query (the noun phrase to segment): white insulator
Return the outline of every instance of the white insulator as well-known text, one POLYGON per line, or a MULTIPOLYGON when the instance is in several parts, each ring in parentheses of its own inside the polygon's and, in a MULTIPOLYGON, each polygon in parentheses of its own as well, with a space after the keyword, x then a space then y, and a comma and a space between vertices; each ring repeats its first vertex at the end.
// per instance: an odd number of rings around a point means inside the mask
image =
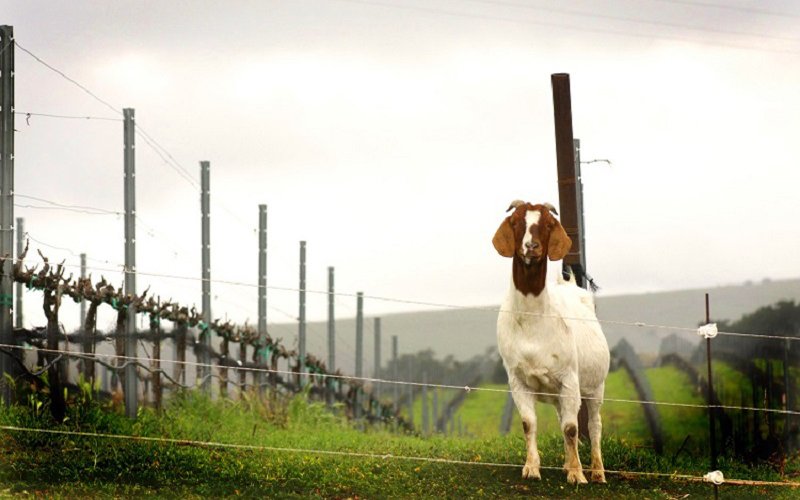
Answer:
POLYGON ((724 483, 724 477, 723 473, 719 470, 715 470, 704 475, 704 480, 712 483, 716 485, 720 485, 724 483))
POLYGON ((703 338, 710 339, 716 337, 718 333, 717 324, 715 323, 711 323, 702 326, 698 328, 697 332, 698 336, 705 337, 703 338))

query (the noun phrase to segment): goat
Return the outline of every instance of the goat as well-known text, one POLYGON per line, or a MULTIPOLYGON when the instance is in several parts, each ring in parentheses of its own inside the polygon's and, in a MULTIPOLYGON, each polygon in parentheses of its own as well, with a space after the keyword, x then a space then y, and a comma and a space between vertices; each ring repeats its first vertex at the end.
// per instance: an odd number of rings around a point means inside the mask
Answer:
POLYGON ((516 200, 506 211, 514 211, 500 224, 492 243, 500 256, 512 258, 512 284, 498 316, 497 329, 498 348, 506 370, 513 399, 521 416, 527 447, 527 457, 522 473, 523 478, 540 479, 540 461, 536 438, 537 424, 535 405, 537 400, 553 404, 557 411, 565 448, 565 469, 569 483, 586 483, 578 454, 578 413, 583 396, 588 407, 591 448, 591 480, 597 482, 605 482, 600 440, 602 427, 600 413, 610 356, 607 342, 596 318, 593 299, 590 293, 578 287, 573 278, 564 281, 560 274, 557 283, 546 286, 547 260, 556 261, 565 257, 572 245, 571 239, 555 216, 556 210, 549 204, 531 204, 516 200))

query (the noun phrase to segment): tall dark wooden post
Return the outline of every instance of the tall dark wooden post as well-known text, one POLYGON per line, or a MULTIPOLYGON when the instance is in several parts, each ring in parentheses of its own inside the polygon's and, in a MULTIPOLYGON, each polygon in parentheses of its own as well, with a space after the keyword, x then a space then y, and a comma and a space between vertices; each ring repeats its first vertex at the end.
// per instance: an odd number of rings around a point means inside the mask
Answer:
MULTIPOLYGON (((564 270, 569 266, 574 273, 577 284, 582 287, 586 286, 584 263, 582 256, 582 237, 580 233, 578 202, 579 198, 578 177, 576 170, 575 153, 575 144, 573 135, 570 85, 569 74, 560 73, 550 75, 553 95, 554 121, 558 180, 560 221, 566 232, 573 242, 570 250, 563 260, 564 270)), ((578 416, 579 433, 581 437, 588 438, 588 411, 587 406, 583 400, 578 416)))
POLYGON ((559 212, 561 224, 572 241, 572 247, 563 262, 565 267, 570 266, 575 274, 579 286, 585 287, 584 276, 585 271, 582 256, 582 239, 579 224, 580 217, 578 208, 579 202, 578 178, 575 161, 575 144, 573 135, 571 101, 570 82, 568 74, 552 74, 551 78, 553 97, 559 197, 559 212))

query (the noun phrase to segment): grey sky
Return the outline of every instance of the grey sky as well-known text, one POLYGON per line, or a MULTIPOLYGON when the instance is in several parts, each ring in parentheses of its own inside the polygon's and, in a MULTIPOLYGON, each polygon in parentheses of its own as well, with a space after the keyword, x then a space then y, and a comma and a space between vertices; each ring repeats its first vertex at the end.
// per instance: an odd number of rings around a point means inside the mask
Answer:
MULTIPOLYGON (((800 9, 792 2, 726 2, 722 9, 676 1, 557 2, 537 1, 373 1, 303 0, 287 2, 0 2, 0 22, 13 25, 19 43, 117 107, 134 107, 139 123, 197 180, 200 159, 212 162, 212 278, 256 283, 257 204, 269 204, 269 283, 277 287, 297 287, 298 240, 308 240, 309 289, 325 289, 328 265, 336 266, 339 291, 460 305, 498 304, 508 287, 510 263, 496 254, 489 242, 511 199, 557 202, 550 73, 571 73, 575 135, 582 140, 584 159, 610 158, 614 166, 585 165, 588 267, 607 295, 800 276, 797 187, 800 180, 796 147, 800 120, 800 9)), ((122 125, 116 122, 17 117, 16 192, 62 203, 122 210, 122 125)), ((142 272, 200 277, 199 196, 196 190, 137 138, 138 265, 142 272)), ((91 256, 90 266, 115 270, 123 260, 122 218, 18 207, 33 238, 91 256)), ((112 112, 17 49, 17 110, 28 112, 114 117, 112 112)), ((256 288, 214 283, 214 315, 256 321, 256 288)), ((190 303, 200 303, 200 282, 140 276, 139 290, 151 284, 158 294, 190 303)), ((296 293, 270 289, 270 322, 296 315, 296 293)), ((368 314, 418 308, 410 305, 367 301, 368 314)), ((325 296, 310 296, 310 317, 325 316, 325 296)), ((77 263, 75 255, 31 242, 50 256, 77 263)), ((342 297, 340 313, 352 314, 356 300, 342 297)), ((29 300, 25 313, 36 323, 39 303, 29 300)), ((18 197, 17 204, 44 206, 42 202, 18 197)), ((120 272, 102 271, 119 283, 120 272)))

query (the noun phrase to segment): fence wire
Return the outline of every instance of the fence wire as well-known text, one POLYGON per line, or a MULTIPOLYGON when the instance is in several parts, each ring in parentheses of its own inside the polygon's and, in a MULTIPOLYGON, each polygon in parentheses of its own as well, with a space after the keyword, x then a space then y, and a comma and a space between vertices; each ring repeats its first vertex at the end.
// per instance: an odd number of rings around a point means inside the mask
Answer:
MULTIPOLYGON (((264 451, 322 456, 329 456, 383 460, 395 460, 454 465, 521 469, 523 465, 510 463, 461 460, 436 457, 397 455, 390 453, 371 453, 340 450, 330 450, 310 448, 297 448, 229 443, 173 438, 88 432, 53 429, 42 429, 0 425, 0 429, 10 432, 24 432, 76 436, 91 438, 114 439, 157 443, 205 448, 221 448, 256 451, 264 451)), ((699 482, 710 482, 707 477, 687 474, 650 472, 604 469, 603 473, 625 476, 652 477, 699 482)), ((751 486, 771 486, 797 488, 800 484, 786 481, 760 481, 725 478, 724 484, 751 486)), ((563 467, 539 466, 543 470, 563 471, 563 467)), ((590 468, 583 468, 584 472, 589 473, 595 470, 590 468)))
MULTIPOLYGON (((648 328, 697 334, 697 328, 658 324, 641 321, 627 321, 565 316, 558 314, 552 314, 524 311, 517 311, 488 306, 469 306, 439 302, 435 302, 364 294, 362 298, 377 301, 454 310, 490 312, 500 314, 510 314, 522 316, 548 318, 597 323, 604 325, 625 326, 643 328, 648 328)), ((217 279, 207 279, 171 274, 148 272, 137 268, 134 272, 142 276, 170 279, 196 281, 253 288, 259 288, 258 284, 233 280, 217 279)), ((330 292, 326 290, 302 289, 295 287, 271 285, 266 285, 266 290, 271 290, 297 293, 304 291, 311 294, 322 295, 333 295, 338 297, 357 298, 358 294, 354 292, 330 292)), ((800 341, 800 337, 772 335, 748 332, 743 333, 719 331, 716 335, 792 341, 800 341)), ((87 270, 102 272, 127 272, 127 267, 123 264, 115 264, 118 268, 110 268, 87 266, 87 270)), ((61 247, 56 247, 31 238, 38 243, 78 255, 72 250, 61 247)), ((81 268, 79 264, 63 263, 64 267, 75 268, 81 268)), ((5 260, 0 256, 0 261, 5 260)))
MULTIPOLYGON (((314 376, 322 379, 351 380, 378 384, 412 386, 464 391, 468 392, 477 391, 552 397, 566 397, 557 393, 526 391, 485 387, 478 387, 387 379, 371 377, 362 377, 340 374, 315 374, 300 371, 237 366, 238 361, 231 358, 231 365, 225 365, 204 363, 193 361, 183 361, 167 359, 160 359, 160 363, 169 363, 186 366, 217 368, 221 367, 225 368, 254 373, 301 376, 314 376)), ((800 415, 799 411, 752 407, 682 403, 663 401, 653 401, 630 399, 581 396, 581 399, 620 403, 703 409, 716 409, 760 412, 795 416, 800 415)), ((73 351, 0 344, 0 348, 8 350, 13 349, 19 349, 54 354, 60 354, 66 357, 81 358, 100 358, 121 360, 131 363, 153 362, 152 359, 113 354, 83 353, 73 351)), ((126 365, 121 365, 112 369, 118 370, 126 365)))

